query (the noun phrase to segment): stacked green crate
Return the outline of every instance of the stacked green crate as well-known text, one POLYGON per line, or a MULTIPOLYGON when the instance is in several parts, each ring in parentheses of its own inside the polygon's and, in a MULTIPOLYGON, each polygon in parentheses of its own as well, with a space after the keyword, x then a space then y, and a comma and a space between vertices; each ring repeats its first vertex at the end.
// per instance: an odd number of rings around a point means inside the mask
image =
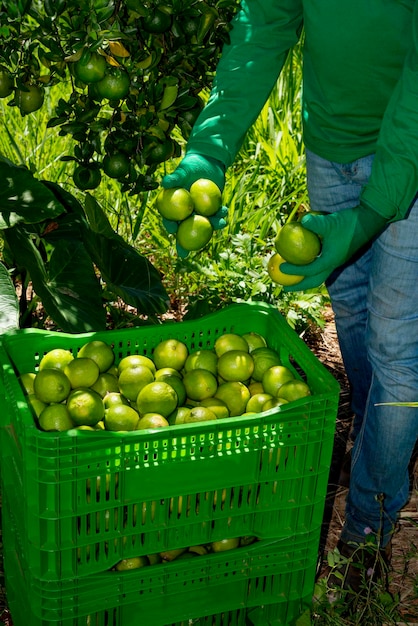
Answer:
POLYGON ((196 321, 82 335, 71 335, 32 330, 16 332, 3 336, 0 355, 5 390, 1 412, 2 489, 6 502, 4 520, 13 531, 5 536, 6 579, 15 626, 23 626, 22 593, 28 597, 33 626, 80 625, 130 626, 130 613, 141 611, 149 617, 142 623, 159 626, 196 618, 218 620, 228 614, 226 624, 239 624, 244 608, 256 623, 288 624, 299 613, 312 592, 338 403, 339 386, 273 307, 261 304, 235 305, 196 321), (165 338, 178 338, 192 350, 213 347, 216 338, 227 331, 239 334, 252 331, 264 335, 287 367, 309 384, 313 395, 269 412, 165 429, 124 433, 73 431, 58 433, 42 433, 36 426, 16 376, 23 372, 35 371, 44 353, 61 346, 76 354, 82 345, 93 338, 111 343, 118 359, 134 352, 151 356, 154 347, 165 338), (253 535, 261 540, 247 548, 120 573, 111 570, 119 560, 228 538, 253 535))

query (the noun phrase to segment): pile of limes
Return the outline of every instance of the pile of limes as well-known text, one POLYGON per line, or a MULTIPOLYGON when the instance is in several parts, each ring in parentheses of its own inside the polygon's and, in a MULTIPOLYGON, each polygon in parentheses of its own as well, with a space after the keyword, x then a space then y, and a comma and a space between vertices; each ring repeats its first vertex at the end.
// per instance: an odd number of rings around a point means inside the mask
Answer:
POLYGON ((192 184, 189 190, 179 187, 161 190, 157 197, 156 202, 157 209, 164 219, 177 223, 175 235, 178 244, 187 251, 198 251, 204 248, 209 242, 212 236, 214 228, 209 218, 213 217, 222 207, 222 192, 213 181, 201 178, 192 184))
POLYGON ((268 273, 273 282, 285 286, 289 286, 297 284, 303 280, 304 276, 287 274, 283 273, 280 268, 282 263, 287 262, 292 264, 301 266, 309 264, 314 261, 319 254, 321 249, 321 243, 319 237, 313 232, 304 227, 299 221, 290 221, 280 228, 274 244, 276 252, 270 257, 267 267, 268 273))
POLYGON ((225 332, 217 337, 212 348, 200 348, 190 352, 186 344, 178 339, 170 338, 160 341, 149 356, 138 354, 126 355, 115 365, 115 355, 111 346, 100 340, 94 340, 83 345, 75 356, 68 350, 59 348, 48 351, 40 361, 38 371, 21 375, 20 380, 39 427, 46 431, 63 431, 71 429, 123 431, 144 430, 259 413, 310 395, 309 385, 296 376, 290 368, 282 363, 278 352, 267 345, 266 338, 255 332, 240 334, 225 332))
POLYGON ((118 562, 113 569, 116 571, 124 571, 136 569, 146 566, 163 563, 163 564, 175 561, 190 559, 199 556, 205 556, 209 554, 224 552, 246 546, 250 545, 258 540, 255 536, 245 536, 243 537, 236 537, 224 539, 205 544, 182 548, 168 550, 158 553, 134 557, 126 558, 118 562))

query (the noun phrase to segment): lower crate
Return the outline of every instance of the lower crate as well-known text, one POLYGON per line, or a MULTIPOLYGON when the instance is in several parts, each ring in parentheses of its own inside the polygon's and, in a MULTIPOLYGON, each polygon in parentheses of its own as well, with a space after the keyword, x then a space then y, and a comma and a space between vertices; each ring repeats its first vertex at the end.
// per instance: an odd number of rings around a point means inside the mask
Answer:
POLYGON ((17 551, 5 550, 6 590, 14 626, 114 626, 175 626, 197 624, 227 626, 282 624, 291 624, 309 604, 312 594, 317 564, 317 551, 320 528, 313 532, 275 541, 261 541, 244 548, 151 566, 124 572, 112 571, 79 579, 56 582, 42 581, 29 576, 17 551))

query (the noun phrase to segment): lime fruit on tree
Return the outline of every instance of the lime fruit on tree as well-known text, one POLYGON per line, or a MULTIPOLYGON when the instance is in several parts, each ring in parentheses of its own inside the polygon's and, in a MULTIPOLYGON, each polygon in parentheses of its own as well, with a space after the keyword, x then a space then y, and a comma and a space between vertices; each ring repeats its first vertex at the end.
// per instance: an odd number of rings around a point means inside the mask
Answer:
POLYGON ((44 91, 43 87, 30 83, 26 83, 15 90, 15 100, 20 112, 24 115, 36 111, 42 107, 44 100, 44 91))
POLYGON ((72 390, 67 400, 66 405, 71 418, 75 425, 86 425, 93 426, 103 419, 105 412, 103 401, 100 395, 91 389, 87 388, 80 388, 72 390))
POLYGON ((111 154, 106 154, 102 161, 102 165, 104 173, 111 178, 117 179, 121 179, 127 176, 129 172, 130 166, 130 161, 127 155, 122 152, 111 154))
POLYGON ((101 181, 101 176, 100 169, 95 166, 78 165, 75 169, 73 175, 73 181, 77 188, 84 191, 94 189, 98 187, 101 181))
POLYGON ((105 57, 96 52, 84 54, 78 61, 74 62, 74 76, 86 84, 100 82, 105 76, 107 68, 107 63, 105 57))
POLYGON ((70 381, 62 370, 53 368, 38 371, 34 380, 34 392, 39 399, 47 404, 52 403, 59 403, 65 401, 71 390, 71 385, 70 381))
POLYGON ((99 368, 100 372, 106 372, 112 365, 114 361, 114 353, 111 347, 103 341, 99 340, 92 340, 83 345, 78 352, 78 357, 86 357, 95 361, 99 368))
POLYGON ((178 398, 176 393, 172 386, 164 382, 156 381, 145 386, 139 393, 136 401, 136 405, 141 416, 142 415, 155 412, 160 414, 166 418, 176 409, 178 402, 178 398))
POLYGON ((105 76, 95 84, 95 88, 98 95, 102 98, 106 98, 110 100, 116 100, 124 98, 128 95, 130 88, 130 79, 129 75, 125 69, 118 67, 108 67, 105 76))
POLYGON ((170 14, 167 12, 158 8, 152 10, 148 10, 145 16, 141 18, 141 23, 144 30, 149 33, 156 34, 160 34, 166 32, 170 28, 172 19, 170 14))
POLYGON ((9 96, 13 93, 14 87, 14 80, 11 74, 4 66, 0 66, 0 98, 5 98, 9 96))
POLYGON ((319 237, 313 232, 304 227, 300 222, 287 222, 280 230, 275 241, 275 250, 288 262, 297 265, 305 265, 310 263, 319 255, 321 248, 321 243, 319 237))
POLYGON ((190 188, 190 194, 193 200, 195 212, 204 216, 212 216, 222 207, 222 196, 221 191, 213 181, 201 178, 193 183, 190 188))
POLYGON ((162 189, 159 193, 156 199, 156 204, 158 212, 166 219, 176 221, 180 221, 186 219, 192 214, 194 207, 193 199, 188 191, 183 188, 171 188, 169 189, 162 189))
POLYGON ((180 223, 176 233, 176 239, 178 244, 187 251, 197 251, 203 249, 209 242, 212 236, 213 228, 208 218, 194 213, 180 223))
POLYGON ((166 138, 166 139, 155 144, 151 147, 149 151, 146 155, 146 163, 150 165, 154 164, 158 164, 163 162, 167 160, 173 156, 175 152, 175 144, 170 138, 166 138))
POLYGON ((39 416, 39 425, 42 430, 47 431, 66 431, 74 428, 74 424, 72 421, 66 405, 62 404, 52 404, 45 407, 39 416))
POLYGON ((304 276, 288 274, 283 273, 280 269, 281 264, 285 262, 285 259, 278 253, 274 253, 270 258, 267 265, 267 270, 270 277, 272 281, 283 286, 290 286, 295 285, 299 283, 303 280, 304 276))

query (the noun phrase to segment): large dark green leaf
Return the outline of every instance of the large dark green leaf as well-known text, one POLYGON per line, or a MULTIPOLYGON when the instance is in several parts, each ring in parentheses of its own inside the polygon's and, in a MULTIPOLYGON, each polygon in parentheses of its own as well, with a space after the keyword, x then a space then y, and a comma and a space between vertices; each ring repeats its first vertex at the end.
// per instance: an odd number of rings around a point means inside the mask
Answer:
POLYGON ((19 327, 19 305, 18 300, 14 286, 7 269, 1 262, 0 265, 0 333, 19 327))
POLYGON ((93 231, 108 237, 116 236, 107 217, 98 202, 90 194, 86 194, 85 207, 85 211, 90 226, 93 231))
POLYGON ((102 302, 102 291, 98 281, 90 258, 81 242, 61 240, 56 248, 52 251, 48 265, 45 264, 39 252, 24 229, 16 227, 5 231, 5 236, 10 246, 14 251, 17 262, 28 270, 36 293, 40 298, 46 311, 60 328, 66 332, 84 332, 105 329, 105 313, 102 302))
POLYGON ((168 306, 169 298, 161 282, 161 278, 158 272, 150 262, 133 248, 122 240, 119 236, 109 237, 96 233, 89 229, 85 231, 85 243, 91 257, 99 269, 103 279, 107 284, 107 288, 122 298, 124 302, 138 308, 140 312, 148 315, 165 312, 168 306))
POLYGON ((49 181, 43 180, 42 183, 46 188, 52 192, 57 200, 64 208, 68 213, 73 213, 79 215, 84 216, 84 211, 82 206, 78 200, 69 192, 62 188, 59 184, 49 181))
POLYGON ((80 239, 84 242, 87 252, 99 270, 109 290, 117 295, 126 303, 138 308, 141 313, 151 315, 164 312, 167 308, 169 298, 161 283, 161 278, 158 272, 148 260, 140 254, 113 230, 103 210, 94 198, 87 193, 85 212, 76 200, 69 194, 56 186, 55 192, 69 213, 58 218, 51 226, 48 233, 43 235, 44 239, 56 247, 60 246, 60 240, 80 239), (80 209, 83 214, 79 215, 80 209))
POLYGON ((54 194, 41 182, 34 178, 30 171, 26 168, 15 166, 5 159, 0 158, 0 179, 2 183, 0 187, 0 228, 5 229, 20 223, 35 223, 58 216, 65 210, 54 194))

